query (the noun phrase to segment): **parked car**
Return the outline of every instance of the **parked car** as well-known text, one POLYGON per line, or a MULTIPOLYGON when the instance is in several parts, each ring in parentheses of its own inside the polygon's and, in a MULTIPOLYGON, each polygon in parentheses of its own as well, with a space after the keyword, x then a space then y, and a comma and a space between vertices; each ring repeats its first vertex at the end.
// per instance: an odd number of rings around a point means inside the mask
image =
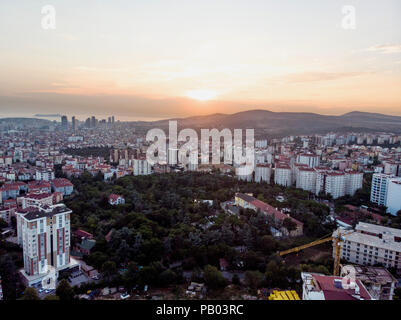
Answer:
POLYGON ((124 300, 129 298, 131 296, 129 294, 125 292, 126 293, 122 293, 120 296, 121 299, 125 299, 124 300))

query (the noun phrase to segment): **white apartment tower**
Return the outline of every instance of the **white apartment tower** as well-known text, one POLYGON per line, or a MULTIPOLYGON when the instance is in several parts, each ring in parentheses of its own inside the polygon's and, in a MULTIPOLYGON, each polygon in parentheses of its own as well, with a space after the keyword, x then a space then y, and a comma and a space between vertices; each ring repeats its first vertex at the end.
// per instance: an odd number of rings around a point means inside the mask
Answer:
POLYGON ((135 176, 140 175, 147 175, 151 174, 152 169, 150 164, 148 163, 146 159, 145 159, 139 158, 141 159, 133 159, 133 173, 135 176))
POLYGON ((28 277, 37 276, 41 274, 45 274, 48 270, 49 264, 58 270, 64 269, 70 265, 70 215, 72 211, 63 204, 59 204, 49 207, 29 208, 24 211, 16 213, 20 219, 17 219, 18 227, 18 232, 21 232, 21 237, 23 250, 24 270, 28 277))
POLYGON ((268 164, 257 164, 255 168, 255 182, 265 182, 270 183, 271 171, 271 166, 268 164))
POLYGON ((302 167, 298 169, 298 171, 296 183, 296 187, 305 190, 312 192, 316 189, 316 178, 317 174, 315 170, 311 168, 307 167, 302 168, 302 167))
POLYGON ((387 198, 388 184, 391 178, 395 178, 396 177, 392 175, 382 174, 373 174, 371 188, 371 194, 370 201, 379 205, 386 206, 387 200, 387 198))
POLYGON ((274 178, 275 185, 276 184, 284 186, 291 186, 292 184, 292 175, 291 168, 289 165, 285 164, 276 164, 274 178))
POLYGON ((397 215, 397 212, 401 210, 401 178, 397 178, 399 179, 390 179, 388 184, 387 197, 386 205, 387 207, 387 212, 388 212, 393 215, 397 215))
POLYGON ((362 188, 363 180, 363 173, 355 171, 348 171, 350 172, 346 172, 346 180, 345 193, 348 195, 354 195, 356 191, 362 188))
POLYGON ((305 164, 312 168, 316 167, 320 165, 320 157, 317 155, 309 153, 305 153, 303 154, 299 154, 297 157, 297 161, 295 162, 305 164))
POLYGON ((346 192, 346 177, 344 173, 340 172, 327 172, 326 174, 325 185, 325 189, 324 189, 326 194, 331 194, 334 200, 335 199, 345 196, 346 192))

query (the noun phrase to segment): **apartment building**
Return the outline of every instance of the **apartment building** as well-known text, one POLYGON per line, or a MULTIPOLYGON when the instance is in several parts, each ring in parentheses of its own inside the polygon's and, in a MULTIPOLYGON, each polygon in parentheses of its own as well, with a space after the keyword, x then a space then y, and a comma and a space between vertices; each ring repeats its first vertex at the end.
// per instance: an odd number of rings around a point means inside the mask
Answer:
POLYGON ((346 179, 345 184, 346 182, 345 189, 345 193, 348 195, 354 195, 356 191, 362 188, 363 180, 363 173, 355 171, 350 171, 346 172, 346 179))
MULTIPOLYGON (((381 265, 387 268, 394 267, 401 270, 401 230, 382 226, 359 222, 356 226, 354 232, 347 234, 343 234, 343 239, 341 246, 341 258, 349 262, 362 265, 381 265)), ((336 230, 332 235, 336 235, 339 230, 336 230)), ((334 254, 334 247, 333 249, 333 256, 334 254)))
POLYGON ((299 163, 308 165, 311 168, 318 167, 320 164, 320 156, 310 153, 308 153, 298 154, 296 162, 299 163))
POLYGON ((346 192, 346 177, 344 173, 342 172, 338 172, 330 171, 332 172, 327 172, 325 178, 325 185, 324 190, 326 194, 331 194, 334 200, 335 199, 345 196, 346 192))
POLYGON ((55 179, 55 174, 53 170, 51 169, 43 169, 41 170, 36 170, 35 176, 35 180, 40 181, 49 181, 53 179, 55 179))
POLYGON ((389 179, 394 177, 396 176, 384 174, 373 174, 371 188, 371 194, 370 201, 379 205, 383 205, 384 206, 386 205, 387 197, 387 191, 389 179))
POLYGON ((316 172, 314 169, 307 167, 302 167, 298 169, 298 172, 296 182, 296 187, 305 190, 312 192, 314 192, 316 188, 316 172))
POLYGON ((32 207, 17 212, 17 222, 18 238, 22 241, 24 268, 21 272, 28 286, 39 282, 47 274, 49 266, 52 266, 58 271, 71 267, 70 248, 70 215, 72 211, 63 204, 36 208, 32 207))
POLYGON ((275 184, 281 185, 284 186, 291 186, 292 184, 292 175, 291 168, 288 164, 278 163, 275 168, 274 179, 275 184))
POLYGON ((265 182, 270 183, 271 171, 271 166, 270 164, 260 163, 258 164, 256 164, 255 171, 255 182, 265 182))
POLYGON ((137 158, 139 159, 134 159, 132 160, 133 164, 133 173, 135 176, 138 175, 147 175, 151 174, 152 170, 151 165, 147 162, 146 158, 137 158))
POLYGON ((372 180, 371 193, 370 201, 379 205, 386 206, 389 213, 396 215, 399 210, 401 210, 401 178, 393 175, 381 174, 373 174, 372 180))
POLYGON ((363 173, 358 172, 354 171, 341 171, 321 170, 315 168, 316 172, 315 179, 316 177, 315 187, 314 191, 317 196, 321 192, 332 195, 333 199, 337 199, 346 195, 354 195, 358 189, 362 188, 363 178, 363 173))
POLYGON ((397 212, 401 210, 401 178, 397 178, 399 179, 390 179, 389 184, 388 182, 387 199, 386 204, 387 208, 387 212, 393 215, 397 215, 397 212))

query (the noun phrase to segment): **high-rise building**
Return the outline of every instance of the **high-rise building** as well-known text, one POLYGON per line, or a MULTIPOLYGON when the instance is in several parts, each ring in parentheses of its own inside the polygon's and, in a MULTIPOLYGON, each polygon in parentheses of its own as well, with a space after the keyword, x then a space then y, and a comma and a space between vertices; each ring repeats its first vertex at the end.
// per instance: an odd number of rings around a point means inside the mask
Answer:
POLYGON ((66 115, 63 115, 61 118, 61 126, 64 130, 68 128, 68 119, 66 115))
POLYGON ((373 174, 372 179, 371 190, 371 194, 370 201, 379 205, 386 206, 387 202, 387 197, 388 185, 389 181, 391 178, 395 178, 396 177, 392 175, 382 174, 373 174))
POLYGON ((291 168, 288 164, 284 164, 278 163, 275 168, 274 179, 275 184, 276 184, 284 186, 291 186, 292 184, 292 173, 291 168))
POLYGON ((312 168, 316 167, 320 165, 320 157, 317 155, 309 153, 302 153, 304 154, 299 154, 297 157, 297 163, 305 164, 312 168))
POLYGON ((29 286, 40 281, 49 272, 49 266, 54 267, 57 272, 64 269, 71 267, 70 248, 70 214, 73 212, 63 204, 58 204, 53 206, 33 207, 29 207, 23 210, 17 212, 17 228, 21 235, 23 254, 24 268, 21 272, 29 286))
POLYGON ((72 130, 75 131, 76 131, 76 126, 77 122, 76 124, 76 119, 74 115, 72 118, 72 130))
POLYGON ((92 115, 91 120, 90 126, 93 128, 95 128, 97 125, 97 120, 94 115, 93 117, 92 115))
POLYGON ((398 211, 401 211, 401 178, 395 178, 389 180, 387 194, 386 207, 387 205, 387 212, 393 215, 397 215, 398 211))
POLYGON ((317 173, 316 172, 313 168, 305 167, 301 167, 298 169, 298 173, 296 181, 296 187, 305 190, 312 192, 314 192, 314 191, 316 187, 316 177, 317 173))
POLYGON ((133 175, 137 176, 138 175, 147 175, 151 174, 151 170, 152 170, 151 166, 148 162, 145 157, 141 158, 141 157, 137 159, 133 159, 133 175))
POLYGON ((256 164, 255 171, 255 181, 258 182, 265 182, 270 183, 271 172, 271 168, 270 164, 260 163, 261 164, 256 164))

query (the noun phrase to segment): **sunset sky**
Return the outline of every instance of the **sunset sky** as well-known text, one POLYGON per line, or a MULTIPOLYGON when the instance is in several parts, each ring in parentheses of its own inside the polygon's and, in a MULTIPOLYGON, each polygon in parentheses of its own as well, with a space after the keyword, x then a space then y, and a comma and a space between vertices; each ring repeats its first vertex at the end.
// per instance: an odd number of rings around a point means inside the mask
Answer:
POLYGON ((401 115, 401 0, 355 0, 349 1, 327 0, 246 0, 186 0, 180 1, 158 0, 135 1, 131 0, 67 0, 0 0, 0 116, 31 116, 37 113, 62 113, 82 119, 91 114, 101 117, 112 114, 121 119, 142 120, 208 114, 217 112, 230 113, 252 109, 267 109, 273 111, 299 111, 329 114, 340 114, 355 110, 401 115), (43 5, 53 5, 56 10, 56 30, 44 30, 41 25, 43 5), (356 30, 342 29, 342 5, 353 5, 356 10, 356 30))

